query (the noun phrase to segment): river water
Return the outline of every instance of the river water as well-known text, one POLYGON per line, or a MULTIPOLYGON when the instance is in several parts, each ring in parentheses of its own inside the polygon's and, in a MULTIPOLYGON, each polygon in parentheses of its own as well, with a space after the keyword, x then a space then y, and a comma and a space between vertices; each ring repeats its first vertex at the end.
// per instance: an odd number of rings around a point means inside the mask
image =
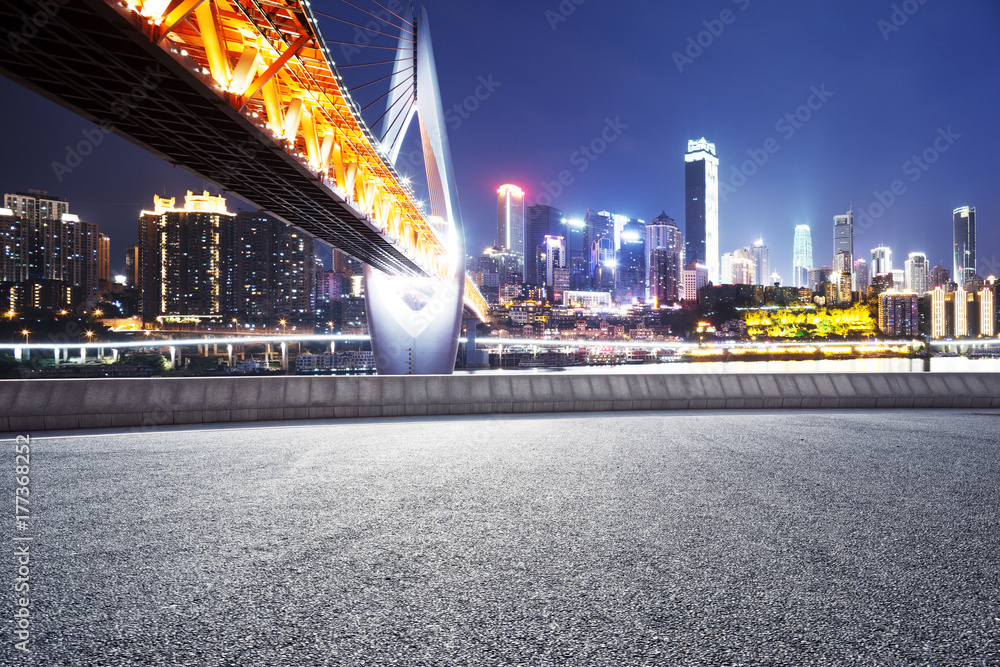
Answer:
MULTIPOLYGON (((747 373, 891 373, 924 372, 924 359, 847 359, 841 360, 766 361, 730 362, 684 362, 634 365, 583 366, 543 368, 462 370, 455 374, 488 374, 492 373, 523 374, 556 373, 619 374, 689 374, 693 373, 712 374, 747 373)), ((931 372, 939 373, 960 372, 1000 372, 1000 359, 981 359, 973 360, 963 357, 938 357, 931 360, 931 372)))

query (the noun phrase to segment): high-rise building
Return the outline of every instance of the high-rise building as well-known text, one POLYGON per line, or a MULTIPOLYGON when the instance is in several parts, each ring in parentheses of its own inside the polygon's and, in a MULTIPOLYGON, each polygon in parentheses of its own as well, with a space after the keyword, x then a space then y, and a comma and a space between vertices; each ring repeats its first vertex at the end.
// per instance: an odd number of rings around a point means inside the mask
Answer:
POLYGON ((834 258, 835 258, 834 268, 841 271, 845 270, 843 267, 838 269, 836 258, 846 252, 846 269, 849 270, 853 263, 854 255, 854 225, 853 206, 846 214, 834 216, 834 258))
POLYGON ((545 276, 546 270, 544 266, 539 266, 538 259, 540 254, 544 253, 546 244, 545 240, 546 236, 556 236, 565 237, 564 233, 563 212, 550 206, 542 205, 536 205, 527 208, 527 216, 525 226, 525 254, 523 283, 538 286, 545 284, 545 276))
POLYGON ((945 287, 947 289, 949 284, 951 281, 951 274, 950 270, 946 269, 941 265, 935 265, 930 271, 928 279, 928 288, 929 290, 939 286, 945 287))
POLYGON ((141 212, 138 225, 140 252, 140 307, 144 320, 150 321, 161 315, 182 316, 221 316, 235 311, 235 293, 226 285, 231 285, 233 272, 232 260, 235 253, 234 222, 235 214, 228 212, 224 197, 208 195, 195 195, 188 191, 183 208, 175 207, 176 199, 154 196, 154 210, 141 212))
POLYGON ((759 239, 748 248, 751 259, 754 265, 754 271, 753 284, 766 286, 770 284, 771 269, 770 268, 770 256, 769 249, 764 244, 763 239, 759 239))
POLYGON ((685 233, 685 262, 699 262, 705 264, 709 281, 718 284, 720 280, 719 224, 719 161, 716 155, 716 146, 703 138, 697 141, 689 141, 685 161, 686 228, 685 233))
POLYGON ((931 335, 933 339, 940 339, 945 338, 947 334, 946 319, 946 291, 943 286, 938 285, 931 292, 931 335))
POLYGON ((685 301, 697 301, 700 289, 708 284, 708 270, 706 266, 699 262, 690 262, 685 268, 683 272, 683 291, 680 298, 685 301))
POLYGON ((906 273, 904 269, 893 269, 890 273, 892 276, 893 286, 899 291, 906 289, 906 273))
POLYGON ((546 295, 552 303, 561 302, 563 293, 568 290, 569 272, 567 265, 567 254, 565 238, 561 236, 549 235, 543 239, 542 246, 544 250, 541 256, 543 273, 543 284, 546 289, 546 295))
POLYGON ((658 305, 677 301, 679 297, 683 259, 682 235, 674 220, 667 215, 664 211, 650 223, 646 225, 646 269, 647 301, 658 305))
POLYGON ((139 275, 138 271, 140 263, 140 245, 129 245, 126 250, 126 285, 131 288, 137 288, 139 285, 139 275))
POLYGON ((871 254, 872 261, 871 268, 871 276, 890 273, 892 270, 892 252, 890 248, 881 245, 880 247, 872 249, 871 254))
POLYGON ((27 227, 19 218, 15 217, 13 210, 6 208, 0 208, 0 251, 0 282, 18 283, 27 281, 29 277, 28 241, 24 234, 27 227))
POLYGON ((501 249, 518 255, 523 263, 525 256, 525 208, 524 193, 522 189, 510 184, 501 186, 498 190, 498 235, 497 246, 501 249))
POLYGON ((590 284, 593 290, 613 292, 615 284, 615 272, 617 265, 617 259, 616 252, 617 242, 614 237, 615 223, 612 214, 606 211, 599 211, 587 210, 585 242, 588 256, 590 284))
POLYGON ((906 289, 922 296, 928 291, 929 265, 925 253, 914 252, 909 254, 909 258, 905 263, 905 279, 906 289))
POLYGON ((629 304, 636 300, 640 302, 645 302, 646 294, 646 255, 646 225, 643 221, 635 219, 626 223, 619 236, 618 266, 617 277, 617 290, 618 302, 622 304, 629 304))
POLYGON ((6 271, 22 280, 48 280, 63 281, 80 288, 78 293, 85 305, 93 305, 98 300, 99 233, 97 224, 80 221, 79 217, 69 212, 69 203, 40 190, 30 190, 24 193, 7 193, 4 197, 4 208, 10 212, 11 221, 0 235, 0 241, 5 247, 10 246, 14 259, 9 262, 6 271))
POLYGON ((854 291, 859 292, 864 292, 870 284, 870 277, 868 264, 866 260, 859 258, 854 261, 853 281, 854 279, 854 291))
POLYGON ((106 284, 110 284, 110 238, 102 233, 98 233, 98 282, 102 281, 106 284))
POLYGON ((816 267, 809 269, 807 276, 806 286, 814 292, 819 291, 821 283, 829 282, 833 273, 832 267, 828 266, 816 267))
POLYGON ((980 329, 980 336, 985 337, 995 337, 997 334, 997 312, 995 286, 986 286, 978 293, 980 308, 980 315, 979 319, 980 329))
POLYGON ((892 289, 880 295, 879 305, 879 327, 883 334, 889 337, 913 337, 919 335, 919 298, 917 294, 910 292, 902 292, 892 289))
POLYGON ((976 208, 965 206, 954 210, 953 216, 954 238, 954 265, 953 278, 960 287, 964 287, 965 283, 976 275, 977 270, 976 241, 977 236, 976 217, 976 208))
POLYGON ((332 300, 321 296, 330 287, 324 269, 317 260, 314 237, 266 214, 240 211, 236 216, 234 236, 237 249, 233 264, 233 275, 236 309, 244 319, 256 319, 262 321, 290 318, 310 320, 319 308, 316 302, 332 300))
POLYGON ((799 288, 810 287, 808 277, 809 270, 813 267, 813 253, 810 226, 802 224, 796 226, 795 230, 793 250, 793 286, 799 288))

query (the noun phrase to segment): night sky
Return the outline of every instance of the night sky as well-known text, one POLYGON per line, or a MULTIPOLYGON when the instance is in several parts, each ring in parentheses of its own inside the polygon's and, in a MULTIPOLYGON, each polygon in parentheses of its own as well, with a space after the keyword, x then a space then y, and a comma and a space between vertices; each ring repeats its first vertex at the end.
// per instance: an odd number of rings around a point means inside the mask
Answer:
MULTIPOLYGON (((869 248, 888 243, 900 269, 907 252, 925 251, 931 263, 951 267, 951 212, 960 205, 978 208, 980 274, 1000 273, 1000 112, 1000 4, 995 0, 910 0, 896 4, 874 0, 727 0, 655 2, 651 0, 427 0, 445 107, 465 103, 464 116, 450 112, 450 135, 471 255, 494 243, 496 231, 496 188, 509 181, 526 189, 530 202, 548 203, 545 186, 566 170, 572 182, 550 201, 570 217, 582 217, 589 207, 649 220, 664 210, 682 224, 686 141, 704 136, 717 145, 722 183, 737 186, 720 204, 721 252, 731 251, 761 237, 771 249, 772 268, 790 281, 793 228, 800 223, 812 226, 816 265, 832 263, 832 218, 855 204, 857 255, 867 258, 869 248), (874 219, 861 217, 897 179, 895 201, 874 219), (749 178, 733 177, 733 171, 752 157, 766 163, 745 165, 749 178), (603 135, 593 154, 577 152, 603 135), (926 152, 933 165, 911 161, 926 152), (689 39, 708 45, 689 49, 689 39)), ((172 196, 203 187, 201 181, 115 136, 107 137, 82 166, 58 180, 52 167, 91 125, 6 79, 0 81, 7 132, 0 169, 0 188, 7 191, 41 188, 70 200, 72 210, 112 237, 112 271, 122 272, 125 246, 135 242, 135 219, 156 193, 172 196)), ((328 39, 344 37, 344 26, 325 20, 321 23, 328 39)), ((336 13, 344 8, 342 0, 315 0, 315 8, 336 13)), ((356 60, 383 60, 387 52, 370 50, 356 60)))

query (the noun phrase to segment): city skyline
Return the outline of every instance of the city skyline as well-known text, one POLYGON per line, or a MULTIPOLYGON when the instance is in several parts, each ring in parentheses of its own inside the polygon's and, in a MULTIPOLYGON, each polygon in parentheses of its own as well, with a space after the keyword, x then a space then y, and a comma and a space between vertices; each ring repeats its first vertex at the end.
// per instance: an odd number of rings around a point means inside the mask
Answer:
MULTIPOLYGON (((950 210, 971 205, 989 220, 1000 207, 981 146, 997 145, 997 131, 987 116, 997 92, 976 82, 994 78, 1000 54, 990 34, 1000 22, 1000 8, 989 2, 964 3, 961 8, 925 5, 898 30, 884 29, 893 7, 856 2, 841 3, 834 9, 806 8, 790 3, 769 11, 741 2, 709 7, 677 7, 649 10, 663 20, 640 26, 606 7, 591 2, 565 17, 554 7, 515 1, 474 49, 461 23, 475 21, 485 9, 430 1, 437 31, 447 33, 438 59, 468 230, 468 254, 477 255, 495 237, 495 191, 498 183, 518 183, 533 205, 564 169, 573 179, 551 203, 571 217, 582 218, 588 208, 619 211, 628 217, 648 220, 662 210, 681 221, 684 192, 683 167, 664 157, 680 152, 690 138, 708 136, 717 145, 721 167, 720 246, 737 247, 745 230, 768 241, 775 266, 784 266, 791 255, 792 230, 800 223, 817 230, 853 200, 856 214, 856 256, 884 244, 903 254, 925 251, 931 264, 952 264, 950 210), (639 47, 640 38, 617 47, 610 65, 578 43, 596 31, 628 28, 640 35, 656 26, 656 53, 639 47), (690 43, 728 7, 736 18, 692 63, 683 62, 690 43), (582 67, 560 67, 576 60, 593 66, 609 89, 604 102, 585 104, 582 67), (645 112, 640 100, 649 94, 641 80, 658 86, 672 102, 667 114, 645 112), (777 68, 767 96, 751 89, 746 70, 772 64, 777 68), (755 36, 789 31, 797 22, 817 26, 781 45, 766 46, 755 36), (859 37, 858 51, 827 58, 823 49, 848 32, 859 37), (490 46, 516 33, 531 46, 501 60, 490 46), (603 133, 613 139, 593 161, 575 150, 603 133), (972 89, 980 103, 969 106, 947 92, 972 89), (950 44, 947 54, 924 46, 931 35, 950 44), (553 62, 548 70, 526 69, 526 62, 553 62), (469 94, 477 101, 475 112, 460 107, 469 94), (788 49, 799 49, 794 63, 785 62, 788 49), (708 79, 724 74, 721 86, 709 87, 708 79), (897 179, 906 191, 897 196, 890 187, 897 179), (893 202, 878 217, 880 200, 893 202), (801 108, 809 122, 794 120, 801 108), (626 76, 610 76, 613 64, 626 76), (824 101, 811 90, 833 94, 824 101), (779 150, 766 151, 771 137, 779 150), (855 158, 864 146, 866 160, 855 158)), ((111 272, 123 271, 125 241, 119 240, 151 192, 201 191, 202 181, 178 170, 4 79, 0 89, 11 102, 7 113, 16 128, 9 147, 22 158, 1 174, 10 191, 40 188, 75 202, 82 219, 99 223, 112 239, 111 272), (88 140, 90 155, 75 161, 69 150, 88 140)), ((980 265, 1000 255, 1000 228, 980 224, 980 265)), ((832 255, 831 239, 825 233, 814 238, 816 257, 832 255)))

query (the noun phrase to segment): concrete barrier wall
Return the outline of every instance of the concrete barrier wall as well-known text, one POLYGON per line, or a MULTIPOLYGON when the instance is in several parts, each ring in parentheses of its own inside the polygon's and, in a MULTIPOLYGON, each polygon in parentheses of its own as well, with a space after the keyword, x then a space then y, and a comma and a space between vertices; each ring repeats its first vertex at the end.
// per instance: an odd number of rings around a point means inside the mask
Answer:
POLYGON ((162 425, 274 420, 443 415, 653 410, 742 409, 1000 408, 1000 374, 780 374, 714 375, 545 373, 534 375, 493 374, 420 377, 244 377, 217 378, 0 380, 0 432, 28 433, 48 429, 124 427, 151 428, 162 425))

